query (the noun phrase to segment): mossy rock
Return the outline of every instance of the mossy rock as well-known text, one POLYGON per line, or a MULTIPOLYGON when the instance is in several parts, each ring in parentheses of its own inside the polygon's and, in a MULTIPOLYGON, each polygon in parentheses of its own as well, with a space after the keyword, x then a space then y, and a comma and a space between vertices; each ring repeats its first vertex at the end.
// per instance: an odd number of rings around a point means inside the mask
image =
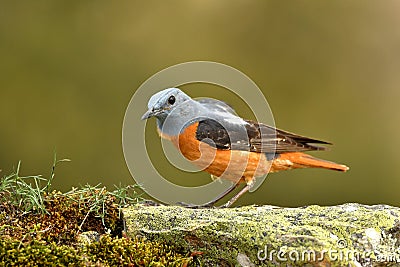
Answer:
POLYGON ((186 266, 191 262, 191 258, 171 249, 167 244, 160 242, 152 242, 143 238, 127 238, 122 231, 123 227, 122 221, 118 216, 119 210, 115 199, 103 190, 98 195, 95 189, 81 194, 67 195, 57 192, 42 195, 47 212, 41 213, 36 210, 26 211, 10 202, 4 201, 0 203, 0 266, 128 266, 132 267, 139 266, 186 266), (93 210, 93 201, 105 194, 103 205, 104 215, 93 210), (94 193, 97 198, 90 198, 94 193), (82 228, 89 231, 82 232, 82 228))
POLYGON ((400 225, 399 220, 400 208, 383 205, 368 206, 359 204, 347 204, 329 207, 311 206, 296 208, 281 208, 270 206, 249 206, 237 208, 221 209, 194 209, 175 206, 149 206, 145 204, 139 204, 123 209, 128 236, 135 237, 142 236, 151 241, 167 244, 175 250, 182 251, 186 250, 188 254, 196 255, 196 261, 205 266, 278 266, 282 265, 299 266, 384 266, 400 264, 400 251, 399 247, 400 225))

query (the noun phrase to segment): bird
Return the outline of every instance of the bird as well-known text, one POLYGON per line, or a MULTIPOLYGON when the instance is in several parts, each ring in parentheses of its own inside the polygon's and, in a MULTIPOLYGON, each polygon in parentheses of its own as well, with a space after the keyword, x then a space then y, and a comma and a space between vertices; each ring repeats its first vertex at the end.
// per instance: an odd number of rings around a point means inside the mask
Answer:
POLYGON ((331 145, 331 143, 281 130, 263 123, 244 119, 237 115, 234 109, 228 104, 223 101, 211 98, 194 99, 178 88, 168 88, 158 92, 151 96, 148 102, 148 109, 140 119, 146 120, 152 117, 156 117, 157 130, 161 138, 171 141, 185 158, 215 177, 231 181, 232 185, 224 192, 211 201, 202 205, 188 205, 192 207, 210 207, 214 205, 240 185, 244 184, 243 188, 223 205, 218 207, 230 207, 234 203, 254 185, 256 179, 271 173, 287 170, 303 168, 321 168, 345 172, 349 170, 348 166, 317 158, 305 153, 309 151, 327 150, 326 145, 331 145))

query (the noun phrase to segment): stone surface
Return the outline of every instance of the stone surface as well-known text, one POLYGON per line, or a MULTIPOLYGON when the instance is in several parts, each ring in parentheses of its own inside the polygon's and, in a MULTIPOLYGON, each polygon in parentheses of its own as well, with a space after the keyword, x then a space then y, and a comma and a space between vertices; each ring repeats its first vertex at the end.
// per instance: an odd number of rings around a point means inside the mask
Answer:
POLYGON ((247 206, 238 208, 220 209, 193 209, 176 206, 151 206, 140 204, 123 209, 128 236, 144 236, 148 239, 172 244, 177 250, 198 255, 195 259, 206 266, 274 266, 278 265, 301 266, 387 266, 400 265, 400 224, 399 220, 400 208, 383 205, 368 206, 352 203, 331 207, 310 206, 298 208, 282 208, 270 206, 247 206))

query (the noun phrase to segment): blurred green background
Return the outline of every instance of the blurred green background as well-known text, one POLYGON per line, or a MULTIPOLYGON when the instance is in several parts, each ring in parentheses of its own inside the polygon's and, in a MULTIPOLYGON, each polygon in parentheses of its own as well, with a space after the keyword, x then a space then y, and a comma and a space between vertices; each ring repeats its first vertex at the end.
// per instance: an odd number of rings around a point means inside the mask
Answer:
MULTIPOLYGON (((238 204, 265 203, 282 206, 300 206, 310 204, 328 205, 348 202, 400 204, 397 189, 400 185, 400 127, 399 123, 400 77, 400 1, 202 1, 1 1, 0 6, 0 162, 1 176, 11 173, 19 161, 22 161, 22 174, 49 174, 55 149, 59 158, 70 158, 73 162, 61 164, 56 171, 55 188, 63 190, 85 183, 106 185, 134 183, 124 161, 121 141, 122 123, 125 110, 136 89, 153 74, 169 66, 187 61, 204 60, 220 62, 236 68, 248 75, 263 91, 272 109, 277 127, 293 132, 330 141, 336 144, 330 152, 320 152, 314 155, 349 165, 352 169, 347 173, 313 169, 289 171, 271 175, 259 190, 242 198, 238 204)), ((205 96, 224 98, 225 93, 209 88, 200 92, 205 96)), ((232 98, 230 101, 244 118, 250 116, 240 102, 232 98)), ((148 126, 153 132, 147 136, 158 140, 153 145, 156 152, 159 142, 152 120, 148 126)), ((208 174, 198 174, 199 179, 209 179, 208 174)), ((161 156, 159 164, 166 164, 161 156)))

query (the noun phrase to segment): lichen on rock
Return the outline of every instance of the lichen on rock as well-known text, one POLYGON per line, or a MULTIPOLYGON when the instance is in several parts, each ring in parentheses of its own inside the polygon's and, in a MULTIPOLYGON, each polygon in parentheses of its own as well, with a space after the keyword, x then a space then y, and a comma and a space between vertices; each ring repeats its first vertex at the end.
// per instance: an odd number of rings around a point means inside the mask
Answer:
POLYGON ((238 208, 222 209, 193 209, 176 206, 149 206, 145 204, 140 204, 123 209, 128 235, 136 237, 142 236, 149 240, 168 244, 175 249, 189 253, 200 252, 197 260, 206 266, 220 265, 249 266, 273 266, 283 264, 287 264, 291 266, 303 266, 308 263, 314 266, 374 266, 382 266, 400 263, 399 234, 399 224, 400 208, 383 205, 369 206, 351 203, 332 207, 310 206, 298 208, 282 208, 270 206, 247 206, 238 208))

